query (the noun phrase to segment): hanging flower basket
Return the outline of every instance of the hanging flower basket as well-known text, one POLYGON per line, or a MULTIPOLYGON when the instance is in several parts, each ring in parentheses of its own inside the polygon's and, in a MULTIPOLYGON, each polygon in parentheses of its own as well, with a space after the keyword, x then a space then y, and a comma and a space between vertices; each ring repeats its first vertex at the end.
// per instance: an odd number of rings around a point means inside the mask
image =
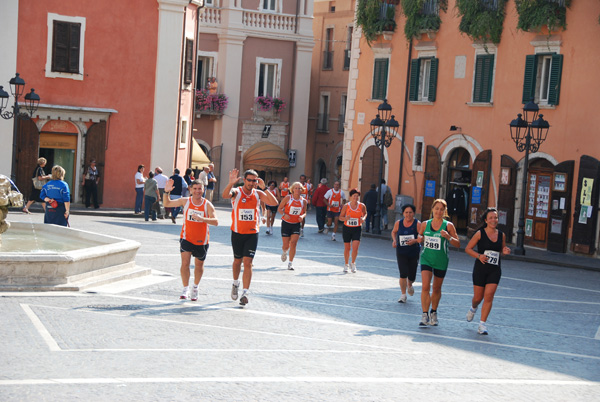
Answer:
POLYGON ((224 94, 210 94, 208 90, 198 90, 196 93, 196 111, 205 114, 223 114, 228 104, 228 97, 224 94))

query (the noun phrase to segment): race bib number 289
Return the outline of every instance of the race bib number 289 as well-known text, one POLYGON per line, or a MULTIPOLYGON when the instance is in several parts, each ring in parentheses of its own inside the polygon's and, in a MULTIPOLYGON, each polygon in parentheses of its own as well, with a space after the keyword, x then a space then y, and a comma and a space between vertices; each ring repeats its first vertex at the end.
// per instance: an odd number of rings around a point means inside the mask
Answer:
POLYGON ((441 250, 441 238, 437 237, 425 236, 424 243, 425 248, 431 249, 434 250, 441 250))

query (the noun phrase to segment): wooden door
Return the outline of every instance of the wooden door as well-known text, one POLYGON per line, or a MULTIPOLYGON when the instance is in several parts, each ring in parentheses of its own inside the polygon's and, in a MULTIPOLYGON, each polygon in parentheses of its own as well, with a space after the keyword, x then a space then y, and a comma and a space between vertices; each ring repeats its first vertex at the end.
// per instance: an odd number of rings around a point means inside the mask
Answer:
POLYGON ((550 205, 550 192, 553 174, 551 170, 543 169, 530 168, 528 176, 526 197, 525 214, 525 244, 543 248, 547 248, 547 240, 550 205))
POLYGON ((488 201, 489 187, 491 172, 491 168, 492 150, 483 150, 476 158, 473 164, 471 179, 471 196, 469 202, 469 223, 467 235, 469 239, 482 224, 481 217, 488 206, 488 201))
POLYGON ((549 230, 548 235, 548 251, 563 253, 567 251, 567 237, 570 220, 571 208, 571 199, 574 168, 575 161, 565 161, 555 166, 551 189, 549 230))
POLYGON ((362 167, 360 189, 362 195, 366 194, 370 189, 371 184, 376 184, 378 189, 380 182, 380 176, 379 176, 381 156, 381 149, 375 146, 369 146, 366 150, 362 158, 362 167))
POLYGON ((591 206, 597 206, 599 201, 600 177, 600 161, 590 156, 584 155, 580 157, 577 191, 575 197, 576 202, 573 216, 574 218, 571 250, 575 252, 587 254, 592 254, 596 251, 595 247, 597 235, 597 225, 598 213, 597 208, 591 206), (588 207, 592 209, 588 213, 588 207))
POLYGON ((430 218, 433 201, 439 197, 440 182, 441 174, 441 159, 438 148, 428 144, 426 152, 426 160, 424 176, 423 191, 423 199, 421 209, 421 220, 426 220, 430 218))
POLYGON ((517 162, 511 157, 507 155, 501 155, 501 165, 499 183, 498 206, 497 204, 499 219, 498 229, 505 233, 507 243, 512 243, 514 224, 514 212, 516 193, 517 162))
MULTIPOLYGON (((16 164, 16 184, 19 189, 24 195, 26 201, 29 197, 32 186, 32 176, 37 165, 37 160, 39 157, 39 132, 35 123, 31 120, 23 120, 17 119, 17 141, 16 164)), ((48 175, 50 173, 47 166, 45 170, 48 175)))
POLYGON ((99 204, 103 204, 103 184, 106 179, 105 174, 105 161, 106 139, 106 122, 102 120, 102 122, 94 124, 89 128, 86 135, 85 152, 85 159, 83 169, 87 169, 92 158, 96 160, 96 165, 99 171, 100 179, 98 186, 98 200, 99 204))

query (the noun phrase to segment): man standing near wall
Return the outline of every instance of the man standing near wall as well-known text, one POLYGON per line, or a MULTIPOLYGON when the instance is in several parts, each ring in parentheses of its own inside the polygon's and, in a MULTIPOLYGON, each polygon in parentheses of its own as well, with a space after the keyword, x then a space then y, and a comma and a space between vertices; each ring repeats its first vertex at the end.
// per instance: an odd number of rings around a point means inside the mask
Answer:
POLYGON ((208 180, 208 184, 206 188, 206 197, 212 204, 214 190, 217 180, 214 174, 214 165, 215 164, 211 163, 207 166, 209 167, 208 180))
MULTIPOLYGON (((156 167, 155 170, 155 175, 154 179, 156 180, 160 196, 159 200, 163 201, 162 200, 165 189, 166 184, 169 179, 166 175, 163 174, 163 171, 161 167, 156 167)), ((158 218, 160 219, 164 219, 169 216, 169 214, 170 208, 165 208, 165 215, 159 214, 158 218)))
POLYGON ((316 209, 316 219, 318 227, 318 233, 322 233, 324 231, 327 206, 324 199, 325 194, 329 191, 326 178, 322 178, 317 188, 313 193, 312 202, 316 209))

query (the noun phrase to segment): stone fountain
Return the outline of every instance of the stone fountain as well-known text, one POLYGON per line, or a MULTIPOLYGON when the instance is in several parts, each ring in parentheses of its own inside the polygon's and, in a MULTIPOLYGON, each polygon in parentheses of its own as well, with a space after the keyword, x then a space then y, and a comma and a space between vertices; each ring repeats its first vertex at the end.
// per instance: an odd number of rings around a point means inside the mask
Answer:
POLYGON ((6 176, 0 175, 0 291, 37 291, 60 290, 76 291, 125 279, 129 279, 150 274, 150 269, 135 267, 135 256, 140 246, 138 242, 55 225, 26 222, 15 222, 9 223, 6 219, 9 207, 23 207, 23 196, 6 176))

